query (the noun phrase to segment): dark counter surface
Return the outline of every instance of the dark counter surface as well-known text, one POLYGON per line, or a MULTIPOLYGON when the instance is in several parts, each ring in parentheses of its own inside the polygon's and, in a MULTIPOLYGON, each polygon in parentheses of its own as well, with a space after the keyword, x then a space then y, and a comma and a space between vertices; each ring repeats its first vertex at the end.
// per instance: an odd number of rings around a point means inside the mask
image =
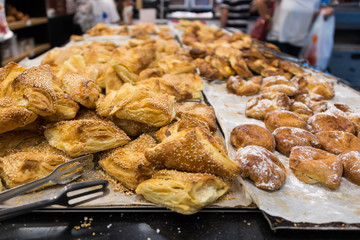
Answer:
POLYGON ((290 230, 282 230, 272 231, 268 223, 261 212, 257 210, 249 210, 251 211, 227 212, 202 212, 192 215, 186 216, 171 212, 69 212, 65 213, 57 212, 35 212, 5 221, 0 223, 0 239, 142 239, 146 240, 165 239, 360 239, 360 231, 290 230))

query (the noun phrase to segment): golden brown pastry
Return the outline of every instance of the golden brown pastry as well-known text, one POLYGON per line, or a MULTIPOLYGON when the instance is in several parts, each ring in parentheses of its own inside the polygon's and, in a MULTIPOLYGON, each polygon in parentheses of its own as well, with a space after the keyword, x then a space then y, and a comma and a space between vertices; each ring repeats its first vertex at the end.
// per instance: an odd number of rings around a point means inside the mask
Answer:
POLYGON ((268 150, 260 146, 250 145, 243 148, 239 149, 236 154, 235 161, 239 163, 241 168, 241 177, 245 178, 249 177, 254 183, 256 187, 267 190, 276 190, 280 188, 285 183, 286 179, 286 171, 283 165, 280 161, 277 156, 268 150))
POLYGON ((300 180, 306 183, 312 184, 317 182, 324 184, 330 188, 335 189, 340 186, 341 177, 343 172, 343 167, 340 161, 336 155, 327 152, 316 148, 305 146, 300 146, 298 147, 293 147, 289 159, 289 165, 295 176, 300 180))
POLYGON ((154 77, 160 77, 164 75, 164 73, 162 69, 158 68, 148 68, 144 70, 139 73, 139 81, 154 77))
POLYGON ((119 127, 123 130, 124 130, 127 135, 131 137, 136 137, 142 134, 143 133, 154 132, 158 130, 158 128, 153 126, 150 126, 144 123, 133 121, 132 120, 120 119, 116 117, 112 117, 111 120, 119 127))
POLYGON ((224 78, 218 69, 214 67, 209 63, 203 59, 198 58, 193 61, 193 62, 196 66, 201 74, 199 75, 208 79, 222 79, 224 78))
POLYGON ((355 134, 355 128, 352 122, 342 115, 336 114, 330 111, 327 111, 322 113, 318 113, 308 119, 309 129, 311 132, 328 131, 341 131, 348 132, 354 134, 355 134))
POLYGON ((207 123, 199 119, 184 115, 182 118, 174 122, 159 129, 156 133, 156 139, 160 142, 161 142, 167 137, 180 131, 198 127, 207 129, 210 133, 209 125, 208 127, 207 123))
POLYGON ((7 188, 12 188, 17 186, 23 184, 33 181, 46 176, 52 172, 57 166, 65 162, 71 160, 58 150, 53 148, 46 143, 33 147, 25 148, 21 151, 12 153, 0 158, 0 175, 4 182, 7 188))
POLYGON ((261 86, 261 92, 265 93, 266 92, 279 92, 284 93, 289 96, 293 96, 300 92, 299 91, 299 85, 294 81, 290 81, 285 78, 286 77, 280 76, 274 76, 270 77, 264 78, 261 86))
POLYGON ((7 155, 10 151, 15 150, 19 150, 23 148, 37 145, 45 140, 45 138, 43 135, 36 132, 28 131, 12 131, 10 132, 4 133, 0 135, 0 157, 7 155))
POLYGON ((220 197, 227 192, 227 191, 231 186, 231 182, 209 174, 199 173, 189 173, 170 170, 163 170, 158 172, 150 179, 140 183, 136 190, 136 193, 143 195, 145 199, 156 204, 162 205, 172 210, 182 214, 193 214, 201 210, 205 206, 215 202, 220 197))
POLYGON ((321 144, 317 137, 308 131, 299 128, 291 127, 281 127, 276 129, 273 133, 276 143, 276 150, 277 150, 281 153, 287 156, 289 156, 292 148, 296 146, 308 146, 317 148, 321 148, 321 144))
POLYGON ((75 55, 73 55, 66 60, 63 64, 58 67, 60 68, 52 68, 54 72, 54 73, 59 79, 63 79, 64 75, 68 73, 80 73, 80 70, 85 68, 86 66, 85 60, 83 56, 84 55, 77 54, 75 55))
POLYGON ((128 49, 124 51, 123 49, 119 48, 117 50, 114 54, 110 63, 118 75, 122 80, 124 82, 132 83, 133 84, 138 81, 138 74, 143 70, 150 64, 154 57, 155 51, 155 47, 151 44, 147 44, 145 45, 139 46, 128 49))
POLYGON ((315 134, 316 136, 319 140, 324 150, 325 150, 334 154, 339 154, 344 153, 350 151, 360 150, 360 139, 355 136, 352 134, 347 132, 337 131, 320 131, 315 134))
POLYGON ((69 155, 73 157, 96 152, 102 151, 121 146, 130 141, 129 137, 111 121, 101 120, 84 119, 84 120, 61 121, 47 127, 44 134, 50 145, 55 147, 64 151, 69 155))
POLYGON ((41 65, 36 67, 32 67, 28 69, 23 72, 13 80, 12 84, 13 92, 11 97, 20 104, 26 106, 26 108, 32 111, 41 116, 47 116, 55 113, 55 92, 52 81, 54 76, 49 65, 41 65))
POLYGON ((127 104, 122 108, 115 112, 115 116, 120 119, 124 119, 144 123, 151 126, 157 127, 161 127, 166 125, 170 123, 175 117, 175 112, 174 108, 175 98, 167 94, 162 94, 155 97, 146 98, 132 103, 127 104))
POLYGON ((180 101, 190 99, 201 99, 202 96, 201 91, 203 88, 203 82, 200 76, 196 74, 192 73, 186 73, 184 74, 177 74, 179 75, 171 74, 166 74, 159 78, 150 78, 146 80, 140 81, 136 84, 139 85, 147 84, 151 81, 158 81, 160 84, 160 90, 162 93, 166 93, 170 95, 175 96, 175 101, 180 101))
POLYGON ((192 63, 192 58, 185 55, 177 54, 172 54, 174 55, 169 55, 162 58, 158 63, 159 68, 161 68, 165 73, 170 74, 174 74, 189 73, 194 72, 195 68, 196 68, 195 64, 192 63))
POLYGON ((116 179, 126 187, 134 191, 138 185, 145 180, 150 178, 154 173, 154 166, 149 162, 145 158, 144 153, 146 148, 150 148, 156 145, 156 140, 147 134, 143 134, 135 140, 130 142, 124 146, 115 149, 111 151, 110 155, 104 158, 100 158, 99 164, 105 172, 112 176, 116 179))
POLYGON ((112 55, 112 51, 106 50, 108 49, 101 47, 93 48, 89 47, 91 48, 84 48, 83 53, 84 60, 86 65, 101 63, 108 63, 112 55))
POLYGON ((303 76, 306 79, 307 83, 307 88, 309 91, 309 92, 317 94, 322 96, 326 99, 330 99, 334 97, 335 93, 334 92, 334 83, 332 82, 330 82, 317 76, 314 76, 310 74, 307 74, 303 76))
POLYGON ((309 118, 314 115, 313 111, 306 105, 305 104, 301 102, 294 101, 290 104, 290 108, 289 110, 294 113, 300 117, 305 121, 308 121, 309 118))
POLYGON ((246 63, 240 56, 236 56, 232 54, 231 56, 230 54, 229 60, 231 67, 235 70, 236 74, 243 78, 247 79, 253 77, 253 75, 252 73, 247 66, 246 63))
POLYGON ((246 105, 246 109, 245 113, 247 117, 255 118, 260 120, 264 119, 267 113, 276 110, 289 110, 290 103, 290 99, 289 98, 286 94, 282 93, 272 92, 268 92, 270 93, 264 93, 257 96, 251 97, 248 101, 246 105))
POLYGON ((261 146, 267 149, 272 152, 274 151, 275 147, 275 140, 271 133, 266 129, 258 125, 254 124, 243 124, 236 127, 231 131, 230 140, 232 145, 237 149, 245 147, 249 145, 254 145, 261 146))
POLYGON ((260 85, 262 80, 262 76, 256 76, 251 78, 247 81, 246 81, 239 76, 230 76, 228 80, 227 81, 227 90, 230 92, 240 96, 247 96, 254 95, 258 93, 260 89, 260 85))
POLYGON ((46 120, 53 121, 59 121, 73 119, 76 115, 79 109, 79 105, 74 101, 72 99, 69 94, 68 94, 64 92, 56 92, 55 95, 55 102, 56 100, 55 108, 56 112, 54 114, 44 117, 46 120))
POLYGON ((147 84, 143 84, 135 86, 131 85, 133 84, 126 83, 118 90, 109 92, 106 96, 101 95, 99 99, 96 104, 97 111, 99 115, 108 117, 114 114, 117 110, 124 108, 127 104, 142 100, 146 98, 154 97, 160 95, 160 86, 159 81, 146 81, 147 84))
POLYGON ((277 60, 272 61, 272 65, 276 67, 278 67, 284 70, 293 74, 294 75, 299 75, 304 73, 304 72, 301 67, 299 67, 287 60, 275 59, 277 60))
POLYGON ((307 123, 300 117, 294 113, 290 112, 291 111, 280 110, 276 110, 266 114, 264 121, 265 124, 271 133, 272 132, 277 128, 282 127, 294 127, 303 129, 307 129, 307 123))
POLYGON ((0 98, 0 133, 2 133, 10 131, 18 128, 23 127, 33 122, 37 119, 38 116, 34 112, 29 110, 22 106, 20 106, 10 98, 8 97, 3 97, 5 98, 0 98))
POLYGON ((27 69, 17 65, 15 62, 10 62, 5 66, 1 68, 0 69, 0 97, 7 97, 5 96, 11 97, 13 90, 11 86, 14 79, 19 75, 27 69))
POLYGON ((209 132, 202 128, 193 128, 176 133, 164 139, 160 144, 153 148, 146 150, 145 155, 147 160, 157 165, 164 166, 168 168, 192 172, 196 172, 209 173, 224 177, 228 177, 231 178, 236 177, 239 172, 239 165, 228 157, 219 144, 209 132))
POLYGON ((63 89, 70 95, 72 99, 78 102, 84 106, 88 108, 95 108, 97 104, 95 104, 98 99, 100 95, 101 91, 100 87, 97 86, 95 82, 89 79, 87 79, 77 74, 71 73, 67 73, 64 77, 62 81, 63 85, 63 89))
POLYGON ((339 155, 339 159, 340 159, 343 165, 344 177, 346 178, 353 183, 359 185, 360 187, 360 151, 351 151, 346 153, 339 155))
POLYGON ((209 128, 211 132, 215 132, 217 130, 216 119, 215 113, 213 108, 212 107, 202 103, 190 102, 178 102, 175 105, 176 118, 177 117, 181 119, 184 118, 189 118, 197 119, 201 121, 206 123, 209 128))
POLYGON ((228 78, 231 76, 235 75, 235 73, 233 69, 231 68, 229 60, 225 57, 219 57, 211 56, 207 56, 205 59, 207 62, 211 64, 214 68, 218 69, 220 73, 224 78, 228 78))

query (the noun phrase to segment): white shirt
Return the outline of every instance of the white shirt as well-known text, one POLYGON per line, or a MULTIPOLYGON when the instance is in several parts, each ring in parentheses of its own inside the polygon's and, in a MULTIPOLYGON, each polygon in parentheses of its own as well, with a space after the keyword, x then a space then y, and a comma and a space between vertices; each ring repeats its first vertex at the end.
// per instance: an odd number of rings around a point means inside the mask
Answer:
POLYGON ((115 6, 114 0, 91 0, 92 10, 94 17, 94 25, 100 22, 105 23, 111 23, 116 22, 120 20, 120 17, 117 11, 116 4, 115 6))
POLYGON ((267 36, 267 40, 277 41, 284 43, 289 43, 295 46, 301 47, 304 46, 304 40, 305 40, 312 22, 313 16, 314 13, 319 10, 321 0, 277 0, 275 4, 275 9, 273 17, 272 27, 267 36))

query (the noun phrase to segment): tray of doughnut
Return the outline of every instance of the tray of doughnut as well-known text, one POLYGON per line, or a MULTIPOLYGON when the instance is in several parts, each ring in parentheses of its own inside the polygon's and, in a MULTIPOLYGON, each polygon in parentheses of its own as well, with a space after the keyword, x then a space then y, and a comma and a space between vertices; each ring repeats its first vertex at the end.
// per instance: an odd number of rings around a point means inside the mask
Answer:
MULTIPOLYGON (((241 170, 239 180, 256 205, 268 215, 293 223, 324 224, 336 222, 358 226, 360 205, 359 171, 360 161, 359 119, 360 114, 358 101, 359 93, 340 83, 337 78, 308 67, 274 56, 270 57, 262 54, 261 50, 253 46, 251 37, 243 33, 227 34, 218 29, 199 24, 190 24, 185 20, 180 27, 183 31, 182 40, 188 47, 202 77, 206 80, 203 91, 206 98, 214 109, 224 135, 230 158, 239 163, 241 170)), ((264 43, 266 47, 278 51, 272 44, 264 43)))

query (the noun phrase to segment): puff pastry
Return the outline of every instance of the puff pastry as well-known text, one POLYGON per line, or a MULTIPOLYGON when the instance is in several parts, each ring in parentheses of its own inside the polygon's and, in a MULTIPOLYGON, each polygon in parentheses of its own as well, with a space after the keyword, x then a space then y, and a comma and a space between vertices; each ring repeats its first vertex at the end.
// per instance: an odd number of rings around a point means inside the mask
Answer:
POLYGON ((294 101, 290 104, 290 108, 289 110, 294 113, 300 117, 305 121, 308 121, 309 118, 314 115, 313 111, 306 105, 305 104, 301 102, 294 101))
POLYGON ((306 183, 312 184, 317 182, 324 184, 330 188, 335 189, 340 186, 341 177, 343 173, 343 167, 340 161, 336 155, 327 152, 323 150, 318 149, 306 146, 302 146, 298 147, 293 147, 289 159, 289 165, 295 176, 300 180, 306 183))
POLYGON ((65 162, 71 160, 59 151, 50 147, 47 143, 45 143, 38 146, 26 148, 19 152, 16 152, 0 158, 0 175, 4 182, 7 188, 12 188, 25 183, 33 181, 46 176, 52 172, 57 166, 65 162))
POLYGON ((252 73, 247 66, 246 62, 239 56, 235 56, 233 53, 231 56, 230 54, 229 60, 231 67, 235 70, 236 74, 243 78, 247 79, 253 77, 253 75, 252 73))
POLYGON ((2 133, 10 131, 18 128, 23 127, 33 122, 37 119, 38 115, 33 112, 29 110, 22 106, 18 106, 17 103, 10 98, 8 97, 3 97, 5 98, 0 98, 0 133, 2 133))
POLYGON ((196 67, 192 62, 192 58, 184 55, 177 54, 173 54, 162 58, 158 63, 158 67, 164 71, 165 73, 172 74, 190 73, 194 71, 196 67))
POLYGON ((322 132, 317 132, 315 135, 319 140, 324 150, 325 150, 334 154, 339 154, 344 153, 349 151, 360 150, 360 139, 358 138, 352 134, 347 132, 337 131, 320 131, 322 132))
POLYGON ((12 83, 13 93, 11 97, 20 104, 26 106, 26 108, 32 111, 41 116, 47 116, 55 113, 55 92, 53 84, 53 76, 51 68, 47 65, 41 65, 36 67, 32 67, 26 70, 14 79, 12 83))
POLYGON ((99 86, 97 86, 95 82, 89 79, 84 78, 80 75, 72 73, 67 73, 64 77, 62 81, 63 85, 63 89, 71 96, 71 98, 78 102, 82 105, 88 108, 95 108, 96 106, 96 102, 100 96, 101 90, 99 86))
POLYGON ((240 164, 241 170, 241 176, 245 178, 249 177, 254 183, 257 187, 262 189, 269 190, 276 190, 280 188, 285 183, 286 179, 286 172, 285 168, 276 155, 261 146, 250 145, 245 147, 238 150, 236 154, 235 160, 240 164))
POLYGON ((243 124, 234 128, 231 132, 230 137, 230 141, 233 146, 237 149, 245 147, 249 145, 254 145, 261 146, 267 149, 272 152, 275 150, 275 140, 271 133, 266 129, 260 126, 253 124, 243 124))
POLYGON ((360 187, 360 151, 351 151, 346 153, 339 155, 339 159, 340 159, 343 165, 344 177, 346 178, 353 183, 359 185, 360 187))
POLYGON ((0 68, 0 97, 7 97, 5 96, 11 97, 13 91, 12 86, 11 86, 14 79, 19 75, 27 69, 17 65, 15 62, 11 62, 4 66, 5 67, 0 68))
POLYGON ((228 157, 214 137, 202 128, 193 128, 176 133, 164 139, 160 144, 153 148, 146 150, 145 155, 147 160, 157 165, 164 166, 168 168, 192 172, 212 173, 219 176, 232 178, 237 176, 239 172, 239 165, 228 157))
POLYGON ((276 110, 289 110, 290 104, 290 100, 288 96, 286 94, 282 93, 272 92, 268 92, 270 93, 264 93, 257 96, 251 97, 248 101, 246 105, 246 110, 245 112, 246 116, 262 120, 264 119, 267 113, 276 110))
POLYGON ((134 191, 138 185, 145 180, 150 178, 154 173, 155 168, 151 163, 147 161, 144 155, 144 151, 148 148, 154 147, 156 143, 155 139, 148 135, 144 134, 133 141, 129 142, 129 143, 122 147, 117 148, 111 151, 110 155, 104 158, 100 158, 99 164, 105 172, 112 176, 116 179, 126 187, 134 191))
POLYGON ((92 153, 102 151, 121 146, 130 141, 130 138, 126 135, 124 131, 120 129, 113 123, 111 121, 101 120, 85 119, 81 120, 61 121, 47 127, 44 134, 50 145, 62 150, 72 157, 83 155, 88 153, 92 153))
POLYGON ((224 78, 218 69, 214 67, 209 63, 203 59, 198 58, 193 61, 199 71, 200 76, 204 77, 208 79, 222 79, 224 78))
POLYGON ((215 132, 217 130, 216 119, 215 113, 213 108, 207 105, 202 103, 190 102, 179 102, 175 104, 175 107, 176 117, 180 118, 192 118, 197 119, 205 123, 209 128, 211 132, 215 132))
POLYGON ((265 117, 264 122, 269 131, 272 132, 277 128, 282 127, 294 127, 303 129, 307 129, 307 123, 300 117, 294 113, 293 113, 289 111, 281 110, 278 110, 267 113, 265 117))
POLYGON ((163 170, 156 173, 152 178, 141 183, 136 189, 136 193, 144 196, 147 200, 156 204, 162 205, 172 210, 182 214, 193 214, 201 210, 205 206, 214 202, 221 196, 226 193, 231 186, 230 182, 209 174, 197 173, 188 173, 171 170, 163 170))
POLYGON ((263 79, 261 87, 261 92, 265 93, 266 92, 279 92, 284 93, 289 96, 293 96, 300 92, 299 91, 299 86, 297 82, 295 81, 290 81, 285 78, 286 77, 280 76, 271 76, 273 77, 268 77, 263 79))
POLYGON ((64 92, 56 92, 55 95, 55 102, 56 100, 55 109, 55 113, 51 115, 44 117, 46 119, 50 121, 57 121, 68 120, 73 119, 76 115, 79 109, 79 104, 78 106, 77 102, 73 101, 69 94, 68 94, 64 92))
POLYGON ((321 144, 317 137, 308 131, 299 128, 291 127, 281 127, 276 129, 273 133, 276 143, 276 150, 277 150, 281 153, 287 156, 289 156, 292 148, 296 146, 309 146, 317 148, 321 148, 321 144))
POLYGON ((228 80, 227 81, 227 90, 230 92, 240 96, 248 96, 257 94, 260 90, 260 85, 262 81, 262 77, 260 76, 253 77, 246 81, 239 76, 230 76, 228 80))
POLYGON ((37 145, 45 140, 45 138, 43 135, 36 132, 28 131, 13 131, 5 133, 4 133, 0 135, 0 157, 2 157, 6 155, 11 151, 15 150, 19 150, 23 148, 37 145))
POLYGON ((119 127, 123 130, 124 130, 127 135, 131 137, 136 137, 142 134, 143 133, 147 133, 157 131, 158 129, 157 127, 151 126, 144 123, 133 121, 132 120, 120 119, 116 117, 112 117, 111 120, 119 127))

